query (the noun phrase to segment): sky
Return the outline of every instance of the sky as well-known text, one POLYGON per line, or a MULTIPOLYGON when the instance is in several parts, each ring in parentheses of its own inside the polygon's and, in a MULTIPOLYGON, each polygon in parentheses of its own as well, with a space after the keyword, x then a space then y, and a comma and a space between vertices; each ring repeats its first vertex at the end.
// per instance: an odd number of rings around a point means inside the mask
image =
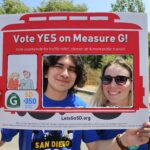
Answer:
MULTIPOLYGON (((88 8, 88 12, 107 12, 111 10, 111 4, 116 2, 116 0, 72 0, 74 4, 84 4, 82 3, 86 4, 86 5, 88 8)), ((145 8, 145 13, 147 13, 148 19, 148 30, 150 33, 150 6, 149 8, 150 4, 150 0, 143 0, 143 1, 145 8)), ((40 5, 43 0, 22 0, 27 6, 31 7, 35 7, 40 6, 40 5)), ((0 0, 0 4, 2 1, 3 0, 0 0)))

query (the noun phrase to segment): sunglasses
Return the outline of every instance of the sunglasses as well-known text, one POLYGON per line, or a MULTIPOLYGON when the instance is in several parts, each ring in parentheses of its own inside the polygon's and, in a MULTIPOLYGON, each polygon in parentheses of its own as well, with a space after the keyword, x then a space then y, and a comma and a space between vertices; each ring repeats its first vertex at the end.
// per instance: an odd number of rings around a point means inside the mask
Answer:
POLYGON ((128 79, 132 80, 130 79, 132 78, 120 75, 113 77, 109 75, 105 75, 101 77, 101 80, 104 85, 110 85, 108 84, 112 83, 113 79, 114 79, 117 85, 125 85, 128 79))

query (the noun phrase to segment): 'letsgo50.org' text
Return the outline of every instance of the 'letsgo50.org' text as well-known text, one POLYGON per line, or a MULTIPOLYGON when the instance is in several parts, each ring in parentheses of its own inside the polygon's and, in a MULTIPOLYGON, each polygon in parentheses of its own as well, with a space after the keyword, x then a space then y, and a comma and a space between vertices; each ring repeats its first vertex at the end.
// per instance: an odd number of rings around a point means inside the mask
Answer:
POLYGON ((84 116, 80 115, 74 116, 66 116, 62 115, 61 118, 61 120, 85 120, 90 121, 91 119, 91 117, 84 116))

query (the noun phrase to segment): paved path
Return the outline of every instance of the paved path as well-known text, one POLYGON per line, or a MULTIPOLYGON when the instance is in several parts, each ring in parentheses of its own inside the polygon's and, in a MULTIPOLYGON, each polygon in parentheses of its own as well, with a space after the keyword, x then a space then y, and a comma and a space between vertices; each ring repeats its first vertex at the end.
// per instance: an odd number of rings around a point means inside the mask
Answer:
MULTIPOLYGON (((19 150, 18 145, 18 136, 15 136, 11 142, 6 142, 1 148, 0 146, 0 150, 19 150)), ((1 138, 1 134, 0 136, 1 138)))

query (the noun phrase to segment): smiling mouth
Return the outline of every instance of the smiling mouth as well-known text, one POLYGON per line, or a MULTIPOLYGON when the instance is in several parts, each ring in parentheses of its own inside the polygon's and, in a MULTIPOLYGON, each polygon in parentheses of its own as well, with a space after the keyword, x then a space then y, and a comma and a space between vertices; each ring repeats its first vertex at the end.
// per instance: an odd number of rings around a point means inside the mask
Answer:
POLYGON ((116 92, 108 91, 109 96, 110 95, 114 95, 114 96, 119 94, 121 92, 116 92))
POLYGON ((58 82, 63 83, 69 83, 69 81, 63 80, 57 80, 58 82))

